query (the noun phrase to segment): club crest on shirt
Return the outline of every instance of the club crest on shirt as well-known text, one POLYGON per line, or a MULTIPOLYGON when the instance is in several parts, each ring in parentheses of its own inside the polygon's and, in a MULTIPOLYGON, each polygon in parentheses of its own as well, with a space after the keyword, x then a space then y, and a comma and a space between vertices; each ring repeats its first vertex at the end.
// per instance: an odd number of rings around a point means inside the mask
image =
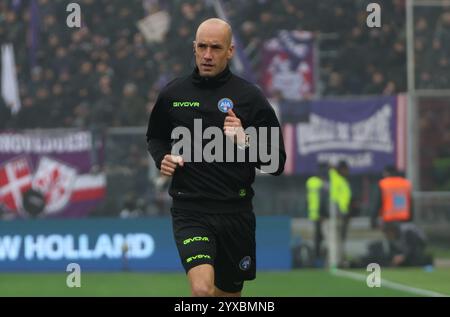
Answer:
POLYGON ((218 107, 221 112, 226 113, 229 111, 227 110, 233 109, 234 105, 232 100, 228 98, 222 98, 218 103, 218 107))

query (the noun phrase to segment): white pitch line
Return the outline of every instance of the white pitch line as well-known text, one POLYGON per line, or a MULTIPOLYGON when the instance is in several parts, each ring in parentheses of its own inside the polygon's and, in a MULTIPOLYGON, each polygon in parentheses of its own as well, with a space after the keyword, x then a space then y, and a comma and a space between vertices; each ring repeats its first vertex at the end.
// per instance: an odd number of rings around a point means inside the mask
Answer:
MULTIPOLYGON (((413 287, 385 280, 386 279, 381 279, 381 285, 393 289, 407 292, 423 296, 436 297, 448 297, 448 295, 436 292, 418 288, 413 287)), ((357 273, 345 271, 338 269, 331 273, 338 276, 346 277, 360 281, 364 281, 365 283, 367 277, 365 275, 357 273)))

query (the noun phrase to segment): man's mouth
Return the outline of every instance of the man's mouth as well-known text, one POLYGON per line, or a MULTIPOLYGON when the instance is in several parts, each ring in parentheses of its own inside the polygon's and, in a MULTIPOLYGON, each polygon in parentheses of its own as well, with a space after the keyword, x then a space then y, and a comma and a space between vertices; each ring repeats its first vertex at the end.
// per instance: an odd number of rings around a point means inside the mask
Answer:
POLYGON ((215 65, 209 64, 202 64, 202 67, 205 68, 211 68, 215 65))

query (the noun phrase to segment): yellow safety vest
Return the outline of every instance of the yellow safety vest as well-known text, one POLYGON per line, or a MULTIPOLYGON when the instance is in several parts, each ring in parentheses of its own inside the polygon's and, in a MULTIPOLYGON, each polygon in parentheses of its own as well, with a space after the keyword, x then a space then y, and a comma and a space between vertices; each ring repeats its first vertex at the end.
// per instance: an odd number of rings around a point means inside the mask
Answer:
POLYGON ((311 221, 317 221, 320 216, 320 193, 323 186, 323 182, 321 178, 316 176, 313 176, 307 179, 306 185, 307 193, 307 198, 308 216, 311 221))
POLYGON ((330 169, 329 173, 330 183, 330 198, 333 203, 336 203, 341 213, 346 214, 349 212, 351 199, 352 194, 350 186, 346 178, 342 176, 334 169, 330 169))

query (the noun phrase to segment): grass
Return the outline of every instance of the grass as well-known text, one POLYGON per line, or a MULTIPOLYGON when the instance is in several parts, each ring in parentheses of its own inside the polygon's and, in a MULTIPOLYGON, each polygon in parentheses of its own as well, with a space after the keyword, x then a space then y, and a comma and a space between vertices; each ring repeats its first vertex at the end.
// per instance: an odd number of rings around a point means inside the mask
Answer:
POLYGON ((446 259, 450 259, 450 248, 447 247, 447 248, 439 246, 431 246, 426 250, 429 252, 432 254, 433 254, 434 258, 446 259))
MULTIPOLYGON (((190 295, 187 281, 185 275, 181 273, 133 273, 82 273, 81 280, 81 288, 67 288, 66 283, 67 275, 56 273, 20 273, 0 274, 0 297, 7 296, 61 296, 65 297, 80 296, 98 297, 127 296, 137 297, 146 296, 155 296, 184 297, 190 295)), ((259 272, 256 280, 245 283, 243 295, 252 297, 259 296, 281 297, 286 296, 300 297, 305 296, 341 296, 350 297, 363 296, 367 297, 380 296, 416 296, 407 292, 390 289, 385 287, 377 288, 367 288, 365 281, 357 281, 345 277, 335 276, 324 270, 297 270, 287 272, 259 272)), ((394 282, 438 292, 450 295, 450 269, 436 269, 431 272, 427 272, 422 269, 404 269, 400 270, 384 269, 382 273, 382 278, 394 282)), ((367 276, 367 272, 357 271, 367 276)))
POLYGON ((439 268, 432 271, 428 272, 423 269, 409 268, 403 268, 401 269, 386 269, 382 270, 382 278, 390 281, 413 287, 415 287, 437 292, 450 296, 450 268, 439 268))

